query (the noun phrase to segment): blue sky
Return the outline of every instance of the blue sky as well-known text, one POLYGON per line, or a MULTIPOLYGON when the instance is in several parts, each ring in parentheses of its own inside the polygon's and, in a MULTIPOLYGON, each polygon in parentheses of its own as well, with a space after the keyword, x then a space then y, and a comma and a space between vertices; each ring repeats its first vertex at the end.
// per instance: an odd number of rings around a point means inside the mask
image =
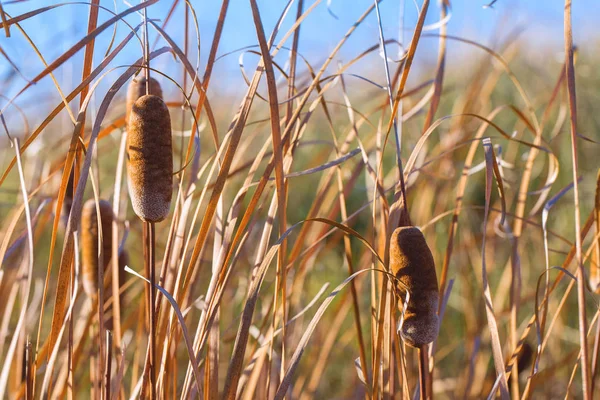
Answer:
MULTIPOLYGON (((453 0, 452 5, 452 16, 448 24, 449 33, 492 46, 496 36, 504 37, 516 29, 522 28, 521 39, 532 43, 529 48, 532 54, 548 50, 559 55, 563 47, 563 2, 558 0, 497 0, 492 8, 483 8, 491 0, 453 0)), ((318 66, 372 1, 368 0, 323 0, 302 25, 300 51, 314 66, 318 66)), ((40 49, 47 62, 51 62, 83 36, 86 32, 88 7, 82 4, 73 4, 55 9, 22 23, 23 27, 40 49)), ((247 46, 255 45, 257 41, 248 0, 231 0, 219 55, 247 46)), ((591 39, 597 39, 598 33, 596 26, 600 16, 600 2, 595 0, 575 0, 573 7, 574 42, 595 51, 591 39)), ((42 63, 20 33, 13 26, 11 39, 0 35, 0 45, 20 68, 25 76, 30 78, 43 69, 42 63)), ((203 72, 221 2, 216 0, 192 0, 200 25, 201 48, 200 72, 203 72)), ((337 61, 347 61, 378 41, 377 17, 373 12, 338 54, 337 61)), ((236 88, 243 84, 239 70, 237 53, 220 60, 215 69, 218 85, 236 88)), ((397 38, 399 30, 400 0, 385 0, 380 4, 385 38, 397 38)), ((259 0, 258 4, 267 34, 271 31, 286 2, 282 0, 259 0)), ((68 92, 80 79, 82 51, 72 61, 57 71, 57 78, 68 92)), ((32 0, 19 3, 4 2, 4 8, 12 17, 55 2, 32 0)), ((406 0, 405 11, 406 40, 410 39, 417 15, 417 7, 423 0, 406 0)), ((166 31, 183 44, 183 6, 179 5, 166 31)), ((437 39, 422 39, 417 57, 418 62, 433 61, 437 50, 437 39)), ((131 63, 141 55, 139 46, 132 42, 113 64, 120 65, 131 63)), ((113 29, 109 29, 97 39, 95 66, 100 62, 108 45, 113 29)), ((149 18, 164 18, 172 0, 162 0, 149 8, 149 18)), ((39 95, 39 91, 48 90, 56 92, 49 78, 45 80, 24 97, 39 95)), ((171 58, 165 57, 155 66, 170 73, 177 65, 171 58)), ((448 48, 453 56, 469 53, 468 45, 454 43, 448 48)), ((436 1, 432 1, 427 20, 430 25, 440 18, 436 1)), ((23 87, 25 81, 17 77, 4 92, 8 96, 23 87)), ((295 4, 280 31, 279 39, 294 22, 295 4)), ((117 31, 117 42, 129 32, 121 23, 117 31)), ((256 56, 246 56, 248 72, 256 65, 256 56)), ((0 65, 0 74, 4 75, 10 71, 8 63, 3 61, 0 65)), ((102 0, 101 5, 114 10, 113 0, 102 0)), ((132 24, 139 23, 140 17, 133 14, 126 19, 132 24)), ((128 7, 127 3, 117 0, 117 9, 121 11, 128 7)), ((100 22, 110 18, 111 14, 101 11, 100 22)), ((388 51, 392 55, 397 52, 397 47, 390 47, 388 51)), ((306 0, 305 9, 316 1, 306 0)), ((283 54, 280 61, 284 63, 287 55, 283 54)), ((151 32, 151 43, 157 34, 151 32)))

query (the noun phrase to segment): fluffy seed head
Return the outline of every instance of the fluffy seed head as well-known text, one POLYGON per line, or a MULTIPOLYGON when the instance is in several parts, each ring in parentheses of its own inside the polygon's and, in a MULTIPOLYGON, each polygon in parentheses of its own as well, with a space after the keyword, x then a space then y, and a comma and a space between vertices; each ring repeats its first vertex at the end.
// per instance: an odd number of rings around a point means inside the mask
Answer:
MULTIPOLYGON (((94 200, 90 199, 84 204, 81 217, 81 235, 82 257, 82 273, 84 290, 90 297, 95 295, 98 289, 98 238, 99 232, 96 205, 94 200)), ((102 233, 103 269, 110 263, 112 236, 112 228, 113 214, 111 205, 108 201, 100 200, 99 204, 102 233)))
MULTIPOLYGON (((126 104, 126 122, 128 123, 130 116, 131 110, 133 106, 138 99, 146 94, 146 76, 138 76, 131 81, 128 87, 127 93, 126 104)), ((161 87, 158 81, 150 76, 149 94, 155 95, 163 99, 163 95, 161 87)))
POLYGON ((139 98, 132 107, 128 128, 127 141, 127 148, 128 162, 127 167, 129 192, 135 213, 143 220, 149 222, 159 222, 166 218, 169 212, 172 193, 172 179, 173 171, 171 125, 169 112, 167 106, 160 97, 153 95, 146 95, 139 98))
POLYGON ((417 347, 433 342, 437 336, 439 328, 437 310, 439 298, 438 285, 433 257, 421 231, 415 227, 409 226, 398 228, 393 232, 390 243, 390 270, 399 280, 398 289, 401 295, 400 310, 404 305, 407 289, 409 293, 408 305, 404 311, 404 319, 400 333, 405 342, 410 346, 417 347))

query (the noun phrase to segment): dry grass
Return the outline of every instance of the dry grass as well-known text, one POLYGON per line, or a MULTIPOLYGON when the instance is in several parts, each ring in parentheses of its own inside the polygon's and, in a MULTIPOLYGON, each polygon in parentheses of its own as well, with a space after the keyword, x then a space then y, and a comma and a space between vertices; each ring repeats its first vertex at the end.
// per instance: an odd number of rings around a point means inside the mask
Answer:
POLYGON ((413 21, 400 21, 406 40, 398 60, 383 62, 378 51, 391 60, 397 44, 381 21, 379 4, 366 2, 357 19, 317 63, 304 57, 303 30, 315 11, 329 6, 323 1, 277 4, 281 17, 274 26, 263 19, 265 4, 250 0, 248 13, 256 32, 256 46, 242 50, 245 94, 225 93, 221 64, 234 61, 220 50, 224 29, 233 29, 229 0, 221 2, 212 37, 199 39, 196 10, 189 3, 172 0, 159 16, 154 0, 110 10, 104 3, 53 5, 13 15, 9 1, 0 5, 2 43, 22 37, 39 66, 31 77, 3 46, 0 52, 10 73, 2 77, 2 88, 20 82, 14 98, 3 98, 0 174, 0 398, 200 398, 209 399, 416 398, 596 398, 600 347, 598 291, 600 252, 600 195, 596 146, 595 91, 600 81, 587 71, 596 69, 596 57, 573 47, 570 0, 565 5, 563 62, 536 64, 525 56, 530 49, 512 33, 498 32, 493 48, 448 33, 450 3, 422 1, 413 21), (23 26, 71 7, 88 10, 87 25, 72 47, 46 60, 23 26), (380 33, 367 48, 356 48, 352 43, 369 23, 380 33), (73 87, 63 81, 68 68, 79 77, 73 87), (420 59, 426 51, 438 52, 431 66, 420 59), (199 45, 208 50, 207 60, 196 58, 199 45), (457 44, 467 53, 451 53, 457 44), (124 54, 135 61, 123 66, 124 54), (442 21, 430 30, 427 21, 442 21))

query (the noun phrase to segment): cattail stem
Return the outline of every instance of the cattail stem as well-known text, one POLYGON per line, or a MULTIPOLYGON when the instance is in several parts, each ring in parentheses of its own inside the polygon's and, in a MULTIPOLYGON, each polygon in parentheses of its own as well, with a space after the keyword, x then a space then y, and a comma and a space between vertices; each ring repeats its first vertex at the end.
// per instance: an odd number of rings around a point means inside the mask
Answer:
MULTIPOLYGON (((156 358, 156 300, 155 253, 155 230, 154 223, 164 220, 169 215, 172 192, 172 181, 173 169, 171 135, 171 122, 168 108, 160 96, 151 94, 138 97, 141 89, 136 80, 131 87, 131 107, 128 122, 127 142, 128 160, 128 185, 134 211, 143 222, 144 262, 146 275, 150 281, 150 287, 146 291, 146 308, 148 313, 149 338, 143 377, 142 398, 155 398, 156 392, 157 365, 156 358), (151 395, 146 395, 148 377, 150 378, 151 395)), ((157 93, 161 95, 160 86, 156 82, 157 93)), ((152 81, 147 79, 146 83, 152 81)))
POLYGON ((145 83, 146 89, 146 94, 150 94, 150 75, 149 50, 148 29, 147 6, 143 10, 144 32, 144 37, 143 41, 144 47, 143 52, 144 50, 144 63, 146 67, 144 71, 145 72, 146 84, 145 83))
MULTIPOLYGON (((156 386, 156 368, 157 364, 156 355, 156 345, 155 341, 156 337, 156 311, 155 307, 156 299, 156 294, 155 259, 155 224, 151 222, 147 224, 149 225, 150 246, 149 248, 150 252, 150 279, 151 283, 150 294, 150 303, 151 307, 150 311, 151 323, 151 358, 152 362, 151 375, 152 380, 156 386)), ((153 392, 155 391, 156 387, 153 387, 153 392)))
POLYGON ((106 362, 104 370, 105 372, 104 382, 105 384, 105 392, 104 399, 110 400, 111 394, 111 375, 112 353, 111 349, 112 347, 112 336, 109 331, 106 331, 106 362))
POLYGON ((31 374, 32 366, 32 345, 30 340, 28 338, 25 350, 25 374, 24 378, 25 382, 25 400, 33 400, 33 382, 31 374))
POLYGON ((146 292, 146 302, 149 319, 149 343, 148 350, 150 355, 149 360, 150 394, 149 398, 154 399, 156 395, 156 375, 155 371, 156 363, 155 339, 156 333, 156 318, 154 305, 156 296, 155 289, 155 270, 154 266, 155 262, 155 230, 154 223, 150 222, 143 222, 143 229, 144 253, 144 263, 146 276, 148 276, 150 281, 150 288, 146 292))
POLYGON ((428 349, 428 344, 419 347, 419 369, 420 391, 421 396, 419 397, 423 400, 427 400, 432 398, 432 384, 429 373, 428 360, 429 362, 428 349))
POLYGON ((98 391, 99 386, 97 376, 98 372, 97 367, 97 348, 98 350, 97 336, 94 328, 96 324, 94 322, 89 329, 90 333, 90 337, 92 341, 92 351, 90 357, 90 370, 91 392, 91 399, 99 399, 100 397, 98 391))
MULTIPOLYGON (((68 389, 67 398, 69 400, 73 400, 74 396, 74 392, 73 365, 73 340, 74 328, 73 318, 72 314, 69 318, 69 330, 68 353, 68 368, 67 385, 68 389)), ((77 282, 75 282, 75 273, 73 270, 71 273, 71 296, 74 293, 77 282)))

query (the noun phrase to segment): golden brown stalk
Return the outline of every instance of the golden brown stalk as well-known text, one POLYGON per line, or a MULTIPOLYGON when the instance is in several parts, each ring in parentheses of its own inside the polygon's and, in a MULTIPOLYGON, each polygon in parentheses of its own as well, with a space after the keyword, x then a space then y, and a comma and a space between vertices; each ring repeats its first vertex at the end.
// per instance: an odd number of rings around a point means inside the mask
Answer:
MULTIPOLYGON (((91 199, 84 204, 82 212, 81 221, 82 263, 82 272, 84 289, 88 296, 92 297, 97 294, 98 286, 98 220, 95 200, 91 199)), ((102 232, 103 268, 106 268, 110 261, 112 238, 112 222, 113 218, 112 207, 108 201, 100 200, 98 204, 100 211, 100 217, 102 232)))
POLYGON ((150 78, 149 87, 149 93, 146 93, 146 78, 143 76, 138 76, 131 81, 128 87, 127 93, 126 104, 126 120, 128 124, 130 116, 131 111, 136 101, 141 97, 147 94, 151 94, 160 97, 162 100, 163 96, 161 87, 158 81, 154 78, 150 78))
POLYGON ((399 280, 398 288, 402 300, 398 305, 403 308, 407 290, 409 294, 407 306, 404 310, 403 321, 401 325, 401 335, 404 341, 412 347, 419 348, 432 342, 437 338, 439 328, 438 323, 437 307, 439 299, 438 285, 433 256, 422 233, 417 227, 399 227, 393 232, 390 244, 390 270, 399 280))
MULTIPOLYGON (((150 383, 150 399, 154 399, 157 395, 156 388, 156 369, 157 365, 156 354, 156 309, 154 308, 155 302, 155 255, 154 222, 144 222, 143 227, 144 251, 144 260, 145 272, 150 281, 150 288, 146 292, 146 304, 149 316, 149 325, 150 329, 148 355, 146 358, 145 373, 149 373, 150 383)), ((143 390, 141 396, 145 398, 143 390)))
POLYGON ((145 222, 159 222, 166 218, 169 212, 172 194, 172 181, 173 169, 171 127, 169 111, 165 103, 160 97, 153 95, 146 95, 139 98, 132 107, 128 128, 127 145, 128 162, 127 166, 129 191, 134 211, 145 222))
MULTIPOLYGON (((589 283, 592 290, 596 293, 600 293, 600 237, 594 243, 595 248, 592 254, 592 260, 590 268, 589 283)), ((595 210, 596 236, 600 235, 600 169, 597 176, 597 184, 595 196, 595 210)))
POLYGON ((112 355, 112 336, 109 331, 106 334, 106 343, 107 355, 104 370, 104 386, 105 384, 104 393, 105 393, 104 398, 110 400, 111 388, 111 377, 112 355))
POLYGON ((421 399, 432 399, 432 388, 431 375, 429 372, 429 364, 428 345, 423 345, 418 348, 419 354, 419 371, 420 389, 421 399))

